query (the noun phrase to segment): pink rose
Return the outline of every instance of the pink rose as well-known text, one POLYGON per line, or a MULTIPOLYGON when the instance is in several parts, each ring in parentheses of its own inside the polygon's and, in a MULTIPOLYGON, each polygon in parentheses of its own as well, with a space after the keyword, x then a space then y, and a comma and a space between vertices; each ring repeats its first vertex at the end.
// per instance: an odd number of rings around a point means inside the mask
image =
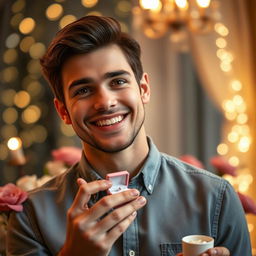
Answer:
POLYGON ((69 166, 71 166, 79 161, 81 157, 82 149, 75 147, 62 147, 58 149, 52 151, 52 156, 55 162, 56 161, 61 161, 68 165, 69 166))
POLYGON ((180 160, 192 165, 199 168, 204 169, 204 166, 198 159, 191 155, 183 155, 181 156, 180 156, 179 160, 180 158, 180 160))
POLYGON ((23 210, 23 208, 22 204, 27 198, 27 193, 19 188, 15 185, 11 183, 9 183, 2 187, 0 187, 0 211, 6 211, 13 210, 19 212, 23 210))
POLYGON ((218 171, 220 175, 227 174, 231 175, 232 176, 237 176, 236 169, 236 167, 232 165, 224 158, 220 156, 214 156, 216 157, 212 157, 210 160, 211 165, 218 171))
POLYGON ((249 213, 254 214, 256 215, 256 204, 250 197, 239 192, 237 192, 241 202, 244 209, 245 213, 249 213))

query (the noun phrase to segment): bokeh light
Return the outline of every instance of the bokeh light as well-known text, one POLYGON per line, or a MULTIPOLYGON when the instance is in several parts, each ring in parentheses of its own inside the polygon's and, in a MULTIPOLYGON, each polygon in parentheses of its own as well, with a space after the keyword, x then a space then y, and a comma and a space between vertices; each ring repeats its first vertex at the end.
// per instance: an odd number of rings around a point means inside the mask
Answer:
POLYGON ((66 15, 62 17, 59 23, 59 27, 62 28, 63 28, 67 25, 73 22, 77 19, 74 15, 66 15))
POLYGON ((20 40, 20 36, 16 33, 13 33, 9 35, 6 39, 5 44, 7 48, 14 48, 18 45, 20 40))
POLYGON ((85 7, 87 8, 91 8, 95 6, 98 2, 98 0, 81 0, 81 4, 85 7))
POLYGON ((14 136, 17 136, 18 132, 16 127, 14 126, 16 125, 11 125, 5 124, 7 125, 3 125, 1 128, 1 136, 5 139, 7 139, 14 136))
POLYGON ((26 52, 28 52, 31 46, 35 43, 35 39, 31 36, 27 36, 23 38, 20 43, 20 47, 21 51, 26 52))
POLYGON ((14 63, 17 59, 18 55, 16 49, 7 49, 4 53, 3 55, 3 59, 4 63, 9 64, 10 64, 14 63))
POLYGON ((10 23, 12 27, 17 28, 22 20, 23 20, 24 16, 22 13, 18 13, 16 14, 11 18, 10 23))
POLYGON ((22 34, 27 34, 31 33, 34 29, 36 25, 36 24, 33 18, 29 17, 28 17, 26 18, 25 18, 21 21, 19 25, 19 29, 22 34))
POLYGON ((27 124, 31 124, 37 122, 41 116, 41 111, 39 107, 35 105, 31 105, 27 107, 22 113, 22 118, 23 122, 27 124))
POLYGON ((16 150, 22 147, 22 142, 20 138, 18 137, 13 137, 9 139, 7 143, 8 148, 11 150, 16 150))
POLYGON ((6 145, 0 144, 0 160, 6 160, 8 156, 8 149, 6 145))
POLYGON ((6 68, 0 73, 0 77, 3 82, 10 83, 16 80, 18 76, 18 71, 16 67, 12 66, 6 68))
POLYGON ((14 105, 14 98, 16 94, 16 91, 12 89, 7 89, 3 91, 2 91, 0 95, 1 97, 1 101, 3 104, 4 105, 10 107, 14 105))
POLYGON ((15 121, 16 123, 16 121, 18 117, 18 113, 16 109, 12 107, 8 108, 6 108, 3 112, 2 117, 3 121, 7 124, 13 124, 15 121))
POLYGON ((44 44, 39 42, 36 42, 38 43, 34 43, 33 46, 32 44, 29 50, 29 55, 30 53, 31 58, 36 59, 38 59, 42 57, 46 50, 46 48, 44 44))
POLYGON ((22 90, 18 92, 17 93, 14 98, 14 102, 16 106, 20 108, 24 108, 29 104, 31 99, 30 95, 26 91, 22 90))
POLYGON ((54 3, 55 4, 51 4, 46 10, 46 16, 48 19, 53 21, 59 19, 63 12, 63 8, 60 4, 54 3))
POLYGON ((61 122, 60 125, 60 129, 63 135, 70 137, 75 135, 75 133, 71 125, 67 125, 63 122, 61 122))
POLYGON ((26 4, 25 0, 16 0, 18 1, 14 2, 11 8, 12 12, 15 13, 21 12, 24 8, 26 4))
POLYGON ((218 154, 222 155, 226 155, 228 152, 228 145, 224 143, 222 143, 218 145, 217 150, 218 154))

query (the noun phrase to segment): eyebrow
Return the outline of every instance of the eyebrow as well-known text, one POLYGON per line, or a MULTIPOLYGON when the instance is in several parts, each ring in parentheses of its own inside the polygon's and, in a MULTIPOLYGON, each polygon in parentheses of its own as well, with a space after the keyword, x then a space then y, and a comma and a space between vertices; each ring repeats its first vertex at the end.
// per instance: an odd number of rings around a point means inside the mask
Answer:
MULTIPOLYGON (((123 70, 116 70, 118 71, 108 72, 103 75, 103 79, 106 79, 111 78, 122 75, 130 75, 128 76, 132 75, 127 71, 123 70)), ((73 87, 83 84, 88 84, 93 82, 94 81, 93 79, 88 77, 89 78, 82 78, 74 81, 70 84, 69 89, 70 91, 73 87)))

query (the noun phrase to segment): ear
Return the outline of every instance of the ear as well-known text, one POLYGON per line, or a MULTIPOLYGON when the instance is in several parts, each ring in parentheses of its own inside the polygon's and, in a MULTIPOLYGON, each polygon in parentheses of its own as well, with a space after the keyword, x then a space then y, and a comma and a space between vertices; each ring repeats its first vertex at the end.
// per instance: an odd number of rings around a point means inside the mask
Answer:
POLYGON ((59 115, 64 122, 66 124, 70 124, 72 123, 67 110, 65 104, 57 99, 58 98, 54 98, 54 104, 57 111, 59 115))
POLYGON ((150 87, 149 82, 148 75, 147 73, 143 73, 142 80, 141 78, 140 85, 140 89, 142 102, 145 104, 149 102, 150 98, 150 87))

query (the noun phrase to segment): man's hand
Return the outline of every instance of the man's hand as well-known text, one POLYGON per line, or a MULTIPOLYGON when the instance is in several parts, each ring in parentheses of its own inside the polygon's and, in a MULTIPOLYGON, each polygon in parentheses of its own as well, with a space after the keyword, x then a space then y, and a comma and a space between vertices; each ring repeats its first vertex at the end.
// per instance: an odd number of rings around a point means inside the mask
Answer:
POLYGON ((106 190, 111 187, 112 184, 108 181, 104 180, 100 180, 89 183, 80 178, 77 181, 79 189, 75 198, 67 214, 67 231, 66 240, 63 247, 58 255, 74 255, 78 256, 87 254, 91 256, 107 256, 114 243, 125 231, 136 217, 136 211, 146 204, 146 199, 139 195, 139 191, 132 189, 112 195, 106 196, 98 201, 96 204, 89 208, 87 204, 89 202, 91 195, 106 190))
MULTIPOLYGON (((228 249, 224 247, 215 247, 210 249, 209 249, 204 253, 199 256, 230 256, 230 253, 228 249)), ((184 256, 182 255, 184 254, 180 253, 175 256, 184 256)))

